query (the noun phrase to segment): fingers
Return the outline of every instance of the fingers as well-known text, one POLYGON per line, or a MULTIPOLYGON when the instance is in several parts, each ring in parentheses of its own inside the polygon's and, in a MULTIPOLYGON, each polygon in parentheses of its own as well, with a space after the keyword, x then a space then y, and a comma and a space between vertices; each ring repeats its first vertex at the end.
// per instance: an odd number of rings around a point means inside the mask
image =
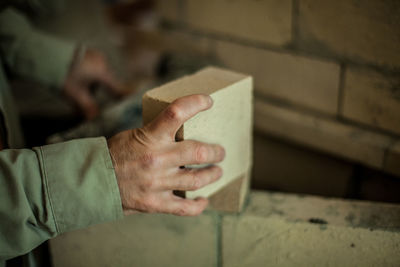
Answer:
POLYGON ((212 164, 220 162, 224 159, 225 155, 225 151, 223 147, 219 145, 213 144, 208 144, 197 141, 191 140, 186 140, 181 142, 176 143, 174 153, 170 160, 171 167, 198 164, 212 164))
POLYGON ((183 124, 185 122, 200 112, 209 109, 212 105, 212 100, 210 96, 204 95, 191 95, 180 98, 176 100, 172 103, 162 112, 147 126, 153 134, 155 138, 167 138, 170 140, 175 140, 176 133, 183 124))
POLYGON ((164 207, 162 212, 163 212, 180 216, 196 216, 202 213, 205 208, 206 208, 208 204, 208 200, 205 198, 198 198, 193 200, 180 198, 181 197, 172 196, 172 199, 169 200, 164 207))
POLYGON ((171 190, 192 191, 197 190, 201 188, 218 180, 222 175, 222 169, 218 166, 209 166, 209 167, 198 169, 179 169, 178 174, 171 178, 164 180, 162 186, 167 190, 171 190))

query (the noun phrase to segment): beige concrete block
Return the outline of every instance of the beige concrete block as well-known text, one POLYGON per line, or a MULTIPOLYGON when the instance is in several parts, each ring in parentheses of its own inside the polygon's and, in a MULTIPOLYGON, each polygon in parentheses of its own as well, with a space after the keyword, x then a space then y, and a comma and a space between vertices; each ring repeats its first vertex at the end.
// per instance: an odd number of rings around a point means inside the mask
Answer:
POLYGON ((166 20, 175 21, 179 20, 179 0, 157 0, 156 3, 155 8, 158 15, 162 18, 166 20))
POLYGON ((186 17, 185 21, 192 27, 207 31, 211 31, 234 36, 251 40, 260 41, 277 45, 282 45, 291 41, 291 27, 292 1, 288 0, 277 0, 249 1, 241 0, 237 1, 221 0, 205 0, 201 1, 191 0, 186 0, 186 17))
POLYGON ((138 266, 142 267, 173 266, 192 267, 216 266, 217 253, 216 242, 216 232, 215 219, 212 214, 206 214, 198 217, 188 218, 164 215, 147 215, 137 214, 126 217, 122 220, 113 223, 103 224, 64 234, 50 241, 50 248, 54 266, 59 267, 82 266, 86 267, 119 266, 138 266))
POLYGON ((384 170, 388 172, 397 176, 400 176, 400 141, 397 141, 396 143, 391 146, 387 153, 389 154, 387 155, 384 167, 384 170))
POLYGON ((349 125, 330 119, 316 116, 263 102, 256 99, 255 106, 255 127, 260 131, 301 144, 348 159, 380 169, 383 167, 384 152, 393 140, 385 135, 372 132, 349 125))
POLYGON ((209 207, 216 210, 220 211, 229 212, 236 212, 241 211, 247 198, 250 185, 250 178, 251 174, 249 170, 249 172, 227 184, 226 186, 209 197, 209 207))
POLYGON ((252 183, 252 188, 262 189, 277 190, 287 192, 291 192, 313 194, 335 197, 344 197, 347 193, 353 171, 353 165, 325 154, 316 152, 313 150, 291 144, 272 138, 256 134, 254 137, 254 154, 253 158, 254 162, 253 170, 252 183))
POLYGON ((224 65, 235 70, 251 74, 254 78, 256 91, 264 95, 281 99, 290 103, 307 107, 323 112, 331 114, 336 114, 337 108, 339 81, 339 66, 334 63, 312 59, 285 53, 274 52, 235 44, 226 42, 217 42, 216 47, 216 53, 217 57, 224 65))
POLYGON ((397 1, 388 1, 375 0, 362 2, 345 0, 333 1, 307 0, 299 0, 299 31, 301 42, 301 47, 315 52, 319 50, 323 52, 365 61, 399 67, 400 65, 400 22, 399 18, 400 6, 397 1))
POLYGON ((191 139, 211 143, 221 144, 226 149, 226 156, 223 162, 218 164, 223 168, 224 172, 223 176, 216 182, 201 189, 194 192, 185 192, 189 198, 200 196, 208 197, 216 192, 234 180, 242 176, 248 172, 251 166, 251 153, 252 149, 251 145, 252 123, 252 77, 213 67, 209 67, 202 70, 193 75, 182 78, 155 89, 148 91, 143 98, 143 120, 145 124, 150 121, 170 103, 176 99, 183 96, 200 93, 210 95, 214 102, 213 107, 209 110, 200 113, 185 123, 177 135, 177 140, 191 139))
POLYGON ((325 266, 397 266, 400 262, 400 235, 399 231, 400 221, 400 206, 374 203, 326 199, 315 197, 301 196, 255 192, 251 194, 250 202, 244 213, 239 216, 223 216, 222 249, 224 266, 325 266))
POLYGON ((391 131, 400 134, 400 92, 398 89, 400 82, 400 77, 387 77, 372 71, 363 70, 351 68, 346 73, 343 108, 343 116, 347 118, 385 130, 391 131))

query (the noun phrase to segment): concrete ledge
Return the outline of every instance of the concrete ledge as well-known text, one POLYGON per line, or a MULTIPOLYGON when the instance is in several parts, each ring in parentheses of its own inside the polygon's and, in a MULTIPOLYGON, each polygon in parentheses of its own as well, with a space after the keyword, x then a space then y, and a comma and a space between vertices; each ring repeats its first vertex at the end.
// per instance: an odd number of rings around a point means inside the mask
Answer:
POLYGON ((243 213, 234 215, 223 213, 208 212, 198 217, 186 218, 163 215, 132 215, 121 221, 94 226, 86 229, 68 233, 51 240, 50 247, 55 267, 72 266, 142 266, 282 266, 400 266, 400 205, 332 199, 318 197, 253 191, 243 213))
POLYGON ((400 233, 400 205, 374 202, 349 200, 334 198, 327 198, 315 196, 278 193, 259 191, 252 191, 248 205, 240 217, 246 217, 250 216, 264 218, 279 217, 289 222, 309 223, 320 226, 325 225, 321 228, 326 228, 329 226, 335 226, 355 228, 364 228, 368 230, 381 230, 400 233))
POLYGON ((196 266, 200 267, 207 266, 216 266, 217 258, 217 223, 213 213, 197 217, 186 218, 164 215, 148 215, 138 214, 129 216, 120 221, 94 226, 62 235, 50 241, 50 248, 54 267, 68 267, 73 266, 77 267, 136 266, 144 267, 165 266, 196 266))
POLYGON ((327 199, 315 197, 253 192, 247 210, 240 216, 223 216, 223 266, 400 266, 400 206, 374 203, 327 199))
POLYGON ((323 225, 321 226, 298 222, 290 222, 279 217, 264 218, 248 216, 237 219, 225 217, 223 223, 224 227, 223 234, 223 266, 242 266, 253 267, 260 266, 400 266, 400 249, 398 245, 400 241, 400 234, 381 231, 372 231, 365 229, 360 229, 332 226, 325 229, 323 225))

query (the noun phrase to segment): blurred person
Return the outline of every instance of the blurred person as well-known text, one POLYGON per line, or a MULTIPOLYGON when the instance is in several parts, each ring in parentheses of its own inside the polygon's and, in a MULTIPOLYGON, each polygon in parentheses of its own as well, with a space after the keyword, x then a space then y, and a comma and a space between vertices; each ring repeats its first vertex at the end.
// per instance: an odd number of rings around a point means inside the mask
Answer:
POLYGON ((199 215, 208 204, 207 199, 199 198, 194 200, 181 198, 173 195, 174 190, 195 190, 215 181, 223 174, 221 168, 214 166, 196 169, 183 169, 179 166, 208 163, 213 164, 223 160, 225 151, 221 146, 189 140, 175 143, 175 134, 184 122, 199 112, 211 108, 213 99, 205 95, 193 95, 178 99, 168 107, 151 123, 141 128, 121 132, 107 140, 103 137, 81 139, 24 150, 23 139, 8 82, 8 77, 15 76, 28 78, 60 89, 62 93, 76 103, 86 118, 93 119, 98 113, 98 107, 90 92, 90 86, 93 82, 103 84, 113 93, 119 95, 123 94, 118 83, 111 73, 104 57, 100 52, 57 39, 32 27, 22 10, 31 12, 37 10, 42 11, 49 7, 58 8, 58 1, 19 1, 0 1, 0 189, 0 266, 35 266, 37 260, 31 251, 45 241, 62 233, 94 224, 118 219, 128 214, 139 212, 155 212, 179 215, 199 215), (22 255, 26 256, 6 262, 6 261, 22 255))

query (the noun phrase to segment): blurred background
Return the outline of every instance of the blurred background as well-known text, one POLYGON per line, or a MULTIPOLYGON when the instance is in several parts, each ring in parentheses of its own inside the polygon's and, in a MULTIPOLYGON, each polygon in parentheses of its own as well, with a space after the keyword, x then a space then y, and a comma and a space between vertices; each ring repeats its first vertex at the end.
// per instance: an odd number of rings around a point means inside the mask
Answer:
MULTIPOLYGON (((93 91, 102 106, 102 114, 92 121, 84 121, 74 106, 53 91, 42 90, 43 85, 19 80, 13 81, 15 95, 22 118, 23 128, 29 147, 76 138, 102 135, 109 136, 123 129, 141 126, 141 95, 147 90, 210 65, 216 65, 252 75, 254 79, 254 164, 251 185, 253 189, 395 203, 400 203, 400 1, 394 0, 323 0, 153 0, 69 0, 55 12, 31 17, 35 26, 62 39, 71 40, 103 52, 107 57, 116 75, 131 95, 123 100, 113 99, 97 90, 93 91)), ((314 210, 321 210, 317 200, 252 193, 250 215, 229 216, 211 212, 199 217, 183 219, 166 215, 132 216, 121 221, 63 235, 50 242, 55 266, 126 266, 135 263, 139 266, 221 266, 224 260, 232 258, 230 266, 246 266, 245 262, 264 262, 264 258, 280 260, 282 264, 304 262, 319 256, 334 265, 343 259, 364 259, 373 266, 376 255, 398 262, 398 248, 387 241, 398 242, 398 228, 386 236, 376 231, 381 221, 399 227, 398 212, 381 203, 374 207, 362 204, 364 214, 356 209, 354 202, 327 201, 326 217, 343 220, 345 227, 329 232, 326 220, 305 217, 305 222, 320 227, 303 229, 289 222, 286 238, 274 232, 287 222, 266 221, 278 212, 277 205, 287 203, 296 215, 312 216, 314 210), (353 227, 370 228, 359 234, 353 227), (302 240, 292 239, 309 232, 302 240), (368 253, 383 248, 382 253, 368 253), (392 222, 383 215, 393 216, 392 222), (336 257, 348 252, 347 257, 336 257)))
POLYGON ((280 0, 251 1, 237 0, 173 0, 153 1, 147 0, 111 1, 90 0, 84 1, 70 0, 57 13, 32 17, 36 26, 63 39, 72 40, 103 51, 107 56, 115 73, 133 95, 128 101, 110 104, 107 96, 97 96, 103 103, 105 114, 93 122, 83 122, 72 106, 58 95, 36 93, 41 87, 19 81, 14 82, 16 96, 29 146, 81 137, 112 134, 121 129, 140 126, 140 106, 141 94, 148 89, 197 70, 207 65, 217 65, 253 75, 255 84, 253 188, 357 199, 400 203, 400 2, 391 0, 358 1, 280 0), (122 118, 122 113, 132 119, 115 125, 122 118))

